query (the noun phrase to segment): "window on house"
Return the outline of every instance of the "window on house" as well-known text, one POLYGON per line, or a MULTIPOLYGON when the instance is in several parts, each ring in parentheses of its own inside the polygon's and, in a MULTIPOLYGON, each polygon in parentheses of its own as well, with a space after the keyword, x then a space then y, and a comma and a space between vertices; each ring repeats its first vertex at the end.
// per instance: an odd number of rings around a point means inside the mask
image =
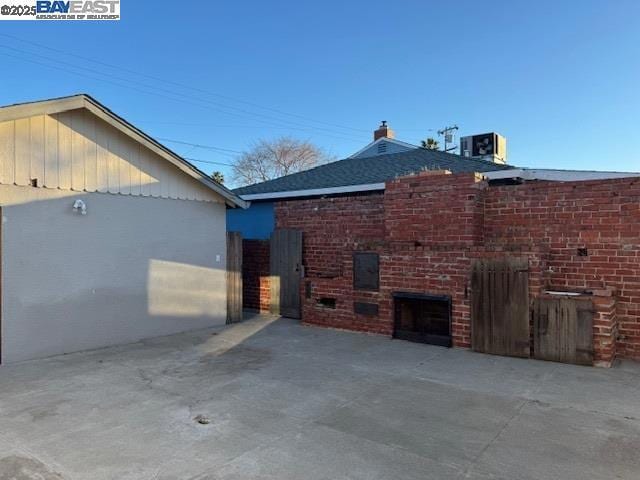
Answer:
POLYGON ((377 253, 361 252, 353 253, 353 266, 354 288, 358 290, 373 290, 377 291, 379 288, 379 256, 377 253))

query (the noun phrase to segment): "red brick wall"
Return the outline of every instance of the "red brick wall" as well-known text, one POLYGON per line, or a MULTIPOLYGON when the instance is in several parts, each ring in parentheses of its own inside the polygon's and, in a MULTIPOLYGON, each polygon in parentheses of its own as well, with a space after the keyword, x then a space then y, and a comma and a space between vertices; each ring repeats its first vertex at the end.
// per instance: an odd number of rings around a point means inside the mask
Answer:
POLYGON ((358 292, 353 289, 352 254, 357 250, 376 251, 384 240, 384 218, 383 193, 368 195, 305 200, 275 203, 276 227, 298 229, 303 231, 303 260, 305 268, 305 281, 312 281, 312 299, 306 299, 303 295, 302 316, 304 321, 325 326, 387 334, 391 334, 391 325, 387 322, 381 322, 379 317, 371 317, 354 314, 353 309, 353 302, 357 300, 378 302, 380 298, 379 292, 358 292), (336 298, 336 308, 332 309, 318 305, 318 300, 323 297, 336 298))
POLYGON ((393 309, 392 293, 398 291, 452 295, 452 333, 454 346, 466 347, 470 345, 468 282, 471 260, 470 249, 482 241, 481 223, 483 205, 482 201, 483 185, 475 175, 449 175, 444 172, 425 172, 419 175, 399 179, 388 183, 384 194, 385 224, 387 247, 381 263, 381 320, 392 329, 393 309))
MULTIPOLYGON (((452 334, 454 346, 470 347, 470 309, 469 286, 472 259, 483 257, 500 257, 505 255, 505 248, 484 245, 484 202, 487 185, 477 174, 448 175, 441 172, 425 172, 420 175, 402 178, 387 184, 384 199, 387 240, 387 253, 382 271, 381 296, 384 300, 384 321, 391 324, 393 318, 391 294, 395 291, 407 291, 419 293, 445 294, 452 296, 452 334)), ((532 296, 539 294, 542 284, 543 254, 537 245, 511 245, 506 254, 528 257, 530 266, 529 284, 532 296)))
POLYGON ((444 172, 425 172, 389 183, 384 194, 366 195, 282 202, 276 204, 276 226, 280 228, 295 228, 303 231, 303 261, 305 265, 305 278, 312 286, 311 299, 303 298, 303 321, 314 324, 389 335, 393 332, 392 291, 402 291, 452 295, 454 346, 469 346, 470 339, 469 304, 467 284, 471 258, 479 253, 469 251, 482 240, 483 184, 475 174, 449 176, 444 172), (353 255, 355 251, 377 252, 380 256, 380 288, 378 292, 353 289, 353 255), (374 316, 354 314, 353 303, 357 301, 379 304, 379 314, 374 316), (317 304, 321 297, 336 298, 336 309, 317 304))
POLYGON ((640 358, 640 183, 637 178, 614 180, 558 183, 554 182, 527 183, 519 186, 492 187, 487 190, 485 204, 485 237, 488 244, 515 245, 513 244, 540 245, 548 250, 548 257, 546 278, 550 287, 577 289, 613 290, 616 301, 614 332, 618 337, 618 354, 623 357, 640 358), (578 248, 587 248, 587 256, 578 256, 578 248))
POLYGON ((442 171, 431 171, 410 177, 406 177, 387 183, 384 196, 385 230, 389 242, 414 243, 427 246, 444 246, 451 248, 475 245, 482 243, 482 221, 484 184, 479 177, 474 174, 450 175, 442 171))
POLYGON ((392 333, 393 315, 391 293, 399 290, 452 295, 453 304, 453 345, 468 346, 470 329, 468 287, 471 261, 478 256, 509 255, 528 256, 530 264, 530 292, 535 297, 545 288, 588 289, 605 292, 596 299, 596 343, 599 358, 617 352, 620 357, 640 358, 640 181, 632 179, 582 182, 532 182, 517 186, 491 187, 472 174, 446 175, 442 172, 426 172, 388 183, 384 194, 280 202, 276 204, 276 227, 298 228, 304 232, 303 259, 306 270, 306 281, 312 285, 311 299, 303 298, 303 321, 323 325, 386 334, 392 333), (354 251, 374 251, 380 254, 380 290, 375 292, 354 291, 352 256, 354 251), (364 316, 353 313, 353 302, 360 300, 379 304, 379 316, 364 316), (336 309, 317 305, 321 297, 337 298, 336 309), (578 248, 587 248, 587 256, 578 256, 578 248))
POLYGON ((245 239, 243 242, 243 307, 268 313, 270 305, 270 245, 268 240, 251 240, 245 239))
POLYGON ((295 228, 303 231, 304 262, 307 276, 335 276, 347 273, 343 264, 343 256, 350 253, 356 246, 384 241, 383 202, 383 193, 378 194, 320 199, 302 200, 291 202, 277 202, 275 208, 276 224, 277 228, 295 228))

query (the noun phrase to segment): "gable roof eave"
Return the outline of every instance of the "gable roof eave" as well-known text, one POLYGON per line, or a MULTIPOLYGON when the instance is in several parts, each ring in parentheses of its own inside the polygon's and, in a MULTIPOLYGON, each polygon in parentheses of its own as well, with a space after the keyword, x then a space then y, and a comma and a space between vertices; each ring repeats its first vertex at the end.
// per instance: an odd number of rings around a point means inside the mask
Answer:
POLYGON ((380 138, 370 143, 358 151, 346 158, 355 158, 363 152, 372 147, 382 142, 382 141, 386 141, 409 149, 415 149, 420 147, 407 143, 393 138, 385 137, 380 137, 380 138))
POLYGON ((212 179, 207 175, 189 162, 130 123, 87 94, 80 94, 72 96, 0 107, 0 122, 14 120, 39 115, 50 115, 67 111, 84 108, 129 137, 141 144, 221 196, 229 207, 248 208, 249 204, 227 188, 212 179))

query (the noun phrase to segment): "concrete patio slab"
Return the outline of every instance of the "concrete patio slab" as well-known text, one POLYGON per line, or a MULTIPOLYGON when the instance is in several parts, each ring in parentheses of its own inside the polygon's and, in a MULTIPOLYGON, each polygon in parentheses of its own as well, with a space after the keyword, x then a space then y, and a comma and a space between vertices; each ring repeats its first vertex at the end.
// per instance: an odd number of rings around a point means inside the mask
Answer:
POLYGON ((430 478, 513 479, 640 479, 640 365, 629 362, 608 370, 486 355, 394 340, 383 337, 301 326, 295 321, 265 316, 252 318, 241 324, 153 339, 138 343, 0 367, 0 479, 92 480, 265 479, 426 479, 430 478), (210 421, 203 425, 194 420, 200 414, 210 421))

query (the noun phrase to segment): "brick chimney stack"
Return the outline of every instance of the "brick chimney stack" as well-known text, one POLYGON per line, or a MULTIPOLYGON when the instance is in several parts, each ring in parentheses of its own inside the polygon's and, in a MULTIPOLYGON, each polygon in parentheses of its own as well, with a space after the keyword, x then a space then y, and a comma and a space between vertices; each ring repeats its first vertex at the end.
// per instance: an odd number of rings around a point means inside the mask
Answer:
POLYGON ((395 139, 395 134, 393 130, 387 126, 387 121, 382 121, 380 126, 379 126, 377 130, 374 131, 374 141, 384 137, 393 139, 394 137, 395 139))

